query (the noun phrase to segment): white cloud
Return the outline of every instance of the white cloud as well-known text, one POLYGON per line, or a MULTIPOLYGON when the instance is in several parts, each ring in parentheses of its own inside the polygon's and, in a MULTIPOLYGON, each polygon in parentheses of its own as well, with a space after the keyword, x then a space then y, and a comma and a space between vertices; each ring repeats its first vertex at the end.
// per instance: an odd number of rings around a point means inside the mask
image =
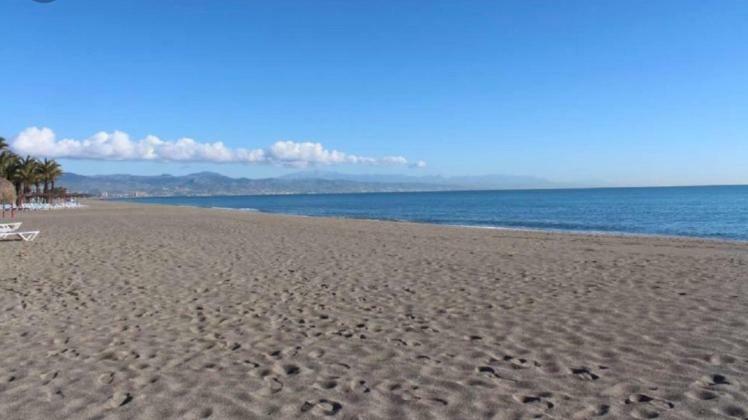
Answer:
POLYGON ((319 165, 352 164, 424 167, 426 162, 420 161, 411 164, 403 156, 368 157, 349 154, 334 150, 325 149, 321 143, 309 142, 279 141, 267 148, 259 149, 229 148, 221 142, 202 143, 190 138, 182 138, 172 141, 163 140, 151 134, 140 140, 134 140, 126 133, 119 131, 109 133, 101 131, 83 140, 67 139, 57 139, 55 133, 49 128, 29 127, 18 134, 11 143, 11 148, 18 154, 40 157, 100 160, 135 160, 158 161, 263 164, 276 164, 285 166, 300 167, 319 165))

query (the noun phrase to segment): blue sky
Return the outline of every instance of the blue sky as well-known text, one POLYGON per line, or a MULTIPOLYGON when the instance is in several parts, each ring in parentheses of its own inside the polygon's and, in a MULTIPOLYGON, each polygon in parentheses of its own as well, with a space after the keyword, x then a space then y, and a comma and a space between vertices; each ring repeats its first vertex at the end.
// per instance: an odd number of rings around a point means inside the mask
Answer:
MULTIPOLYGON (((347 157, 326 169, 364 173, 533 175, 566 182, 598 182, 613 185, 658 185, 748 183, 748 2, 742 1, 410 1, 293 1, 205 0, 143 1, 57 0, 45 5, 29 0, 0 2, 0 33, 0 134, 11 140, 29 127, 49 127, 56 138, 82 141, 99 132, 123 131, 133 143, 151 134, 168 143, 188 136, 199 144, 221 142, 233 157, 236 149, 259 152, 263 158, 253 163, 224 163, 186 161, 165 162, 160 159, 112 161, 90 152, 79 152, 95 159, 62 159, 67 171, 89 174, 104 173, 175 174, 211 170, 234 176, 269 176, 297 170, 272 145, 280 141, 321 143, 325 151, 339 150, 347 157), (408 164, 381 164, 383 157, 404 157, 408 164), (413 167, 421 160, 428 164, 425 168, 413 167)), ((48 147, 34 139, 31 150, 48 147)))

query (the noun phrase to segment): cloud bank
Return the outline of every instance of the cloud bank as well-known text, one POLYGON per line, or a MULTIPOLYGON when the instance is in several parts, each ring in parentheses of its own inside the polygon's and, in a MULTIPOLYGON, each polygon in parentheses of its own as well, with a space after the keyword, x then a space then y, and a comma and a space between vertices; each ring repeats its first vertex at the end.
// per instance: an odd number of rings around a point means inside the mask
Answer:
POLYGON ((127 133, 119 131, 109 132, 99 132, 85 139, 57 139, 55 133, 49 128, 29 127, 18 134, 11 143, 11 148, 18 154, 38 157, 103 160, 232 163, 255 164, 271 164, 295 167, 302 167, 322 165, 350 164, 425 167, 424 161, 410 162, 402 156, 369 157, 350 154, 324 148, 321 143, 311 142, 279 141, 266 148, 255 149, 229 148, 221 142, 202 143, 190 138, 181 138, 173 141, 163 140, 153 135, 149 135, 139 140, 132 139, 127 133))

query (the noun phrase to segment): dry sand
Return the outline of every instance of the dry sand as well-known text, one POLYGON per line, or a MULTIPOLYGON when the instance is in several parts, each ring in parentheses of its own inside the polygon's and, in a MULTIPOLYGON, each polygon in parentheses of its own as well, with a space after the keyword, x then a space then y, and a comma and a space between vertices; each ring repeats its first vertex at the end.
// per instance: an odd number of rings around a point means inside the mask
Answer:
POLYGON ((93 202, 91 208, 21 215, 25 227, 43 231, 34 243, 0 242, 0 410, 3 419, 116 418, 339 418, 343 419, 518 418, 748 418, 748 245, 683 239, 591 236, 442 227, 415 224, 306 218, 198 209, 93 202))

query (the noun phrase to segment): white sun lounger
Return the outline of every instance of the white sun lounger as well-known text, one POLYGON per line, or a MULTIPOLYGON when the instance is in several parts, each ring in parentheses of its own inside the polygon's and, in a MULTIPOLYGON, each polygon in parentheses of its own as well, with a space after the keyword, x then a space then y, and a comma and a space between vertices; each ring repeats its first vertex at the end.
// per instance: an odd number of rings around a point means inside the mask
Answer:
POLYGON ((0 232, 0 240, 15 239, 19 239, 25 241, 33 241, 37 237, 40 232, 38 231, 31 231, 21 232, 16 231, 12 232, 0 232))
POLYGON ((13 223, 0 223, 0 233, 14 232, 15 231, 20 228, 20 227, 22 223, 20 222, 15 222, 13 223))

